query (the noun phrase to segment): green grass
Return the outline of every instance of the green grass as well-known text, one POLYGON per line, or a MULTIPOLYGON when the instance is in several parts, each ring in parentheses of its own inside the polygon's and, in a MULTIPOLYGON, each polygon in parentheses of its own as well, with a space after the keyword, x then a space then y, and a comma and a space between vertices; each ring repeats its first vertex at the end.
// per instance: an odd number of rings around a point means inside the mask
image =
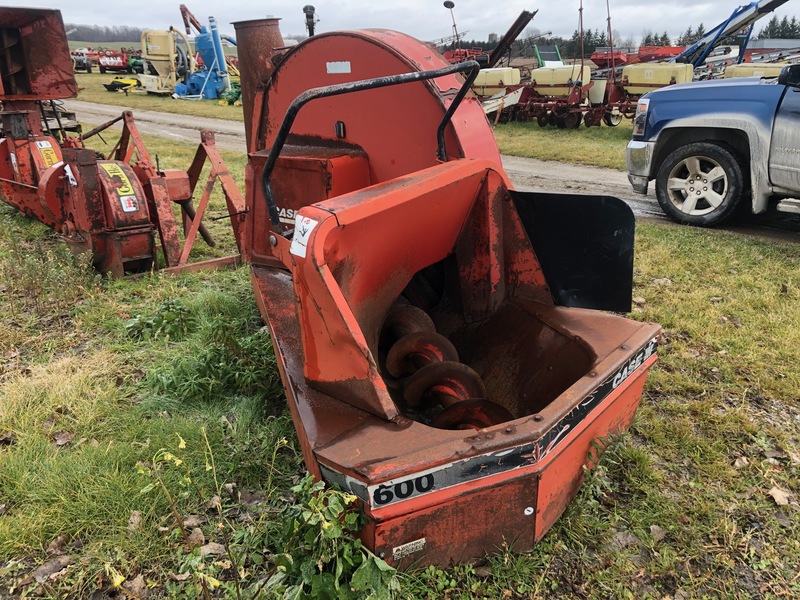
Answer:
POLYGON ((221 106, 218 100, 180 100, 167 96, 154 95, 141 91, 133 91, 126 94, 122 92, 109 92, 103 87, 103 83, 110 83, 117 75, 129 77, 125 74, 116 74, 112 73, 102 74, 95 72, 91 74, 76 73, 79 90, 77 100, 117 106, 134 111, 134 116, 136 110, 150 110, 175 114, 191 115, 201 117, 243 121, 242 106, 227 105, 221 106))
POLYGON ((618 127, 609 127, 605 126, 588 128, 583 126, 573 130, 560 129, 550 126, 541 129, 535 122, 499 124, 494 127, 495 138, 500 149, 501 153, 516 156, 625 170, 625 148, 631 137, 632 125, 629 120, 624 120, 618 127))
MULTIPOLYGON (((270 572, 270 561, 283 550, 284 507, 296 507, 292 487, 304 472, 268 337, 256 309, 247 268, 113 281, 97 276, 42 226, 0 205, 0 506, 0 597, 37 593, 49 598, 89 597, 98 586, 111 590, 116 576, 143 581, 155 595, 196 598, 203 572, 222 582, 217 595, 232 594, 236 574, 226 555, 204 559, 185 551, 170 502, 153 477, 159 474, 180 516, 200 515, 205 538, 229 545, 249 582, 270 572), (71 565, 40 584, 25 578, 56 556, 71 556, 71 565), (208 508, 221 495, 222 514, 208 508)), ((677 596, 705 598, 792 597, 800 594, 800 406, 797 352, 800 342, 800 245, 664 224, 640 223, 637 230, 633 317, 663 324, 663 343, 631 432, 609 441, 606 454, 564 516, 533 551, 521 556, 504 547, 481 563, 449 569, 430 568, 402 574, 399 598, 660 598, 677 596), (779 507, 769 493, 774 486, 788 493, 791 505, 779 507)), ((148 137, 147 145, 165 167, 187 168, 194 148, 148 137)), ((234 250, 223 220, 212 224, 222 248, 198 252, 198 258, 234 250)), ((243 156, 226 152, 227 164, 242 188, 243 156)))

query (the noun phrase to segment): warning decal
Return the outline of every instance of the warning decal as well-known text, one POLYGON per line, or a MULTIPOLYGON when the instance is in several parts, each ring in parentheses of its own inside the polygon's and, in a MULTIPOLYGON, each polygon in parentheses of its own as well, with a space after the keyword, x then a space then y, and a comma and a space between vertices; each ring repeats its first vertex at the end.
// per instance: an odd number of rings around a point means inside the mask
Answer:
POLYGON ((311 233, 318 223, 318 222, 307 217, 304 217, 298 214, 296 217, 295 229, 290 248, 291 253, 302 258, 306 258, 308 240, 311 233))

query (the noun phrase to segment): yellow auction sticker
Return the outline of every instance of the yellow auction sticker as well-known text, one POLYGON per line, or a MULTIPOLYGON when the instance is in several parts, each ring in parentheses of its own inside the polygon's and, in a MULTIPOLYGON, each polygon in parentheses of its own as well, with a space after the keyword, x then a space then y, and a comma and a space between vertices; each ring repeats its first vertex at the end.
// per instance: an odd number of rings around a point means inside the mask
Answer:
POLYGON ((126 196, 135 195, 134 190, 129 178, 120 166, 115 163, 100 163, 100 165, 112 179, 117 178, 121 185, 116 186, 115 190, 119 196, 126 196))
POLYGON ((117 197, 121 205, 123 212, 128 213, 139 211, 139 201, 130 180, 124 170, 116 163, 99 163, 114 183, 113 190, 117 197))
POLYGON ((60 161, 52 144, 48 141, 37 141, 36 145, 44 162, 46 168, 48 168, 60 161))

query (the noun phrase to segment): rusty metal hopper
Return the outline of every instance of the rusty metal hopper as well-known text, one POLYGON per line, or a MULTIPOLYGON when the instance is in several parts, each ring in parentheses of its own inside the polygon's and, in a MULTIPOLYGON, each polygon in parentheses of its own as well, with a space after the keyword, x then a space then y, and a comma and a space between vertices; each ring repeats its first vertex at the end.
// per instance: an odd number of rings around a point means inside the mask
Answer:
POLYGON ((10 7, 0 7, 0 101, 27 100, 51 100, 75 97, 78 92, 64 24, 59 10, 10 7))

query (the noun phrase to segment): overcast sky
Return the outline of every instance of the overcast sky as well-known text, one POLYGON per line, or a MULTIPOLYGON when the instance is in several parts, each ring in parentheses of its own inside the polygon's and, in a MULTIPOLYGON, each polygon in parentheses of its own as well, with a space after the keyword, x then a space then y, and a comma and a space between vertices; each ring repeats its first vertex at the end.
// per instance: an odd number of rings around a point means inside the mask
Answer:
MULTIPOLYGON (((432 40, 450 35, 453 29, 449 12, 439 0, 311 0, 319 17, 318 32, 346 29, 373 28, 395 29, 423 40, 432 40)), ((738 5, 748 3, 740 0, 610 0, 613 29, 625 37, 631 36, 638 40, 648 29, 660 34, 666 30, 673 39, 690 26, 694 28, 701 22, 709 29, 726 19, 738 5)), ((522 10, 540 10, 529 27, 567 37, 578 27, 579 0, 545 1, 507 0, 455 0, 454 14, 459 31, 467 31, 467 39, 486 40, 489 33, 503 34, 522 10)), ((110 26, 124 24, 144 28, 159 29, 182 25, 179 10, 180 0, 123 2, 87 0, 57 0, 49 3, 49 7, 60 8, 65 22, 110 26)), ((203 24, 210 15, 216 17, 223 33, 234 34, 230 22, 271 16, 282 18, 281 30, 284 35, 305 33, 303 6, 310 0, 222 0, 183 0, 203 24)), ((606 29, 606 0, 584 0, 584 28, 606 29)), ((790 0, 773 14, 800 17, 800 1, 790 0)), ((48 0, 9 0, 8 5, 48 7, 48 0)), ((755 25, 756 33, 770 19, 768 15, 755 25)))

